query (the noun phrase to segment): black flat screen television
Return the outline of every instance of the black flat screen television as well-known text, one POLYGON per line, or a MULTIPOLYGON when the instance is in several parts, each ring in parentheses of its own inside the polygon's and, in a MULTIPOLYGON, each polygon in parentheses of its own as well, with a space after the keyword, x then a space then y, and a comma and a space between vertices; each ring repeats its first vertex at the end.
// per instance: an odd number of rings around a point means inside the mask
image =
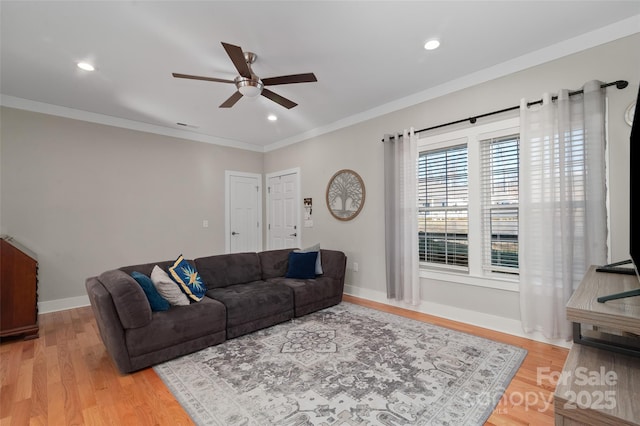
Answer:
POLYGON ((612 300, 635 296, 640 296, 640 227, 640 113, 637 112, 637 106, 640 102, 640 88, 639 90, 636 102, 636 112, 633 119, 630 140, 629 207, 629 232, 630 236, 629 243, 630 260, 608 265, 597 269, 598 271, 607 272, 629 273, 634 275, 639 279, 637 289, 598 298, 597 300, 602 303, 607 301, 612 300), (632 263, 634 268, 622 268, 618 265, 632 263))
POLYGON ((640 267, 640 115, 637 111, 637 107, 640 102, 640 89, 636 101, 636 111, 632 126, 630 140, 630 181, 629 185, 630 191, 630 243, 630 255, 637 275, 640 267))

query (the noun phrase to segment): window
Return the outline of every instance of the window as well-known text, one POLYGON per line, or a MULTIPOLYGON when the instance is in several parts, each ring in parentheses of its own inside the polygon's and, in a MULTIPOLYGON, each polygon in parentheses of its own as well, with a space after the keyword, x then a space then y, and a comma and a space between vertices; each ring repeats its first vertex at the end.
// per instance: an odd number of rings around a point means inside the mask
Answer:
POLYGON ((419 252, 420 260, 435 264, 452 265, 468 267, 468 169, 467 146, 461 145, 448 148, 421 152, 418 161, 418 200, 419 252))
POLYGON ((421 276, 434 279, 517 291, 519 276, 518 260, 519 238, 519 117, 514 117, 480 125, 474 125, 440 134, 422 135, 418 142, 418 246, 421 276))
POLYGON ((489 139, 481 141, 482 221, 483 255, 483 267, 485 271, 504 273, 518 273, 518 239, 519 165, 519 135, 512 135, 506 137, 489 139))

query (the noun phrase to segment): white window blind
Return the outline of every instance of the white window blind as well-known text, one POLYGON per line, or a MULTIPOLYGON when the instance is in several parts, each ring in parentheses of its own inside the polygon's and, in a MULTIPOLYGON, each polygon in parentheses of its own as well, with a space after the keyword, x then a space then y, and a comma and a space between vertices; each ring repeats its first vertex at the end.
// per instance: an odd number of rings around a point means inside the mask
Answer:
POLYGON ((519 193, 519 134, 481 141, 481 165, 482 205, 483 270, 491 272, 508 273, 518 273, 519 193))
POLYGON ((418 165, 418 203, 419 251, 420 261, 441 265, 468 267, 468 154, 466 144, 441 149, 422 151, 419 156, 418 165))

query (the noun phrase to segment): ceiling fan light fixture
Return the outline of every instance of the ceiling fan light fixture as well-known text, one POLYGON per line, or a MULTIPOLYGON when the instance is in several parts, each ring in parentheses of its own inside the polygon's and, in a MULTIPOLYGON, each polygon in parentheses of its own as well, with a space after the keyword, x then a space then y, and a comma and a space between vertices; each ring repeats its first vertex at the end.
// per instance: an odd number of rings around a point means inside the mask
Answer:
POLYGON ((172 73, 173 78, 179 78, 226 83, 233 83, 237 90, 218 107, 221 108, 231 108, 243 97, 255 98, 261 95, 287 109, 291 109, 298 104, 264 87, 266 86, 279 85, 298 83, 302 83, 317 82, 317 79, 313 73, 296 74, 279 76, 267 78, 263 81, 251 70, 251 65, 258 56, 251 52, 243 52, 241 47, 222 42, 223 47, 239 74, 233 81, 225 79, 177 73, 172 73))
POLYGON ((260 95, 264 87, 263 83, 259 80, 248 79, 243 77, 236 80, 236 86, 238 90, 243 96, 252 97, 256 97, 260 95))

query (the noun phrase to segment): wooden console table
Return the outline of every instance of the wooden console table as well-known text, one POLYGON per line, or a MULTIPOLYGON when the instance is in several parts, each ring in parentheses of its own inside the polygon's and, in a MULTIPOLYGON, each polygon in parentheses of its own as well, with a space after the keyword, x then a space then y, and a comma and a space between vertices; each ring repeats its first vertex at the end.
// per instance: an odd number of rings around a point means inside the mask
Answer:
POLYGON ((640 405, 637 400, 640 393, 640 357, 631 355, 640 348, 640 297, 614 300, 603 303, 596 302, 597 297, 637 288, 638 282, 635 276, 596 272, 595 267, 591 267, 567 304, 567 319, 574 322, 574 331, 579 333, 566 361, 554 394, 555 424, 565 426, 590 425, 640 425, 640 405), (590 325, 595 330, 582 330, 581 325, 590 325))
POLYGON ((2 236, 0 240, 0 267, 1 271, 0 280, 0 336, 23 335, 25 339, 38 338, 37 281, 37 262, 35 254, 11 239, 2 236))

